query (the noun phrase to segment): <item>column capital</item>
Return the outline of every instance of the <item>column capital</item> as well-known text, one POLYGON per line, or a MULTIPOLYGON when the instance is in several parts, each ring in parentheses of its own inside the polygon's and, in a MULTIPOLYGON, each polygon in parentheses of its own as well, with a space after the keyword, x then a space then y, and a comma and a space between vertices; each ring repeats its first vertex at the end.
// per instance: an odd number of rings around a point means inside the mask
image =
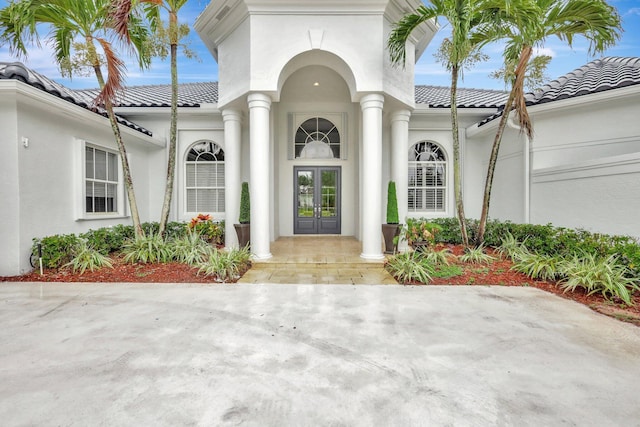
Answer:
POLYGON ((272 101, 269 96, 262 93, 252 93, 248 95, 247 100, 249 108, 264 108, 269 109, 271 105, 272 101))
POLYGON ((241 121, 242 119, 242 115, 241 111, 236 109, 231 108, 227 108, 222 110, 222 113, 223 121, 241 121))
POLYGON ((375 93, 366 95, 361 98, 360 103, 362 109, 376 108, 381 109, 383 108, 384 100, 384 96, 380 94, 375 93))
POLYGON ((409 122, 411 115, 411 111, 410 111, 406 109, 401 109, 403 110, 398 110, 393 112, 391 115, 391 121, 393 122, 400 121, 409 122))

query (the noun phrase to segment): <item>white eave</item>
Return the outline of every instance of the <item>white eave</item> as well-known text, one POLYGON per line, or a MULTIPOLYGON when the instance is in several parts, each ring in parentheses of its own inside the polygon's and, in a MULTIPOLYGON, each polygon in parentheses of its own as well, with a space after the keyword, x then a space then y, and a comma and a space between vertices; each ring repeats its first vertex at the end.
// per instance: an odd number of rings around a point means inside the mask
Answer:
MULTIPOLYGON (((581 105, 606 102, 615 100, 618 101, 623 98, 640 94, 640 84, 610 90, 553 101, 528 106, 527 109, 530 115, 543 112, 560 111, 571 109, 581 105)), ((493 120, 481 126, 477 123, 467 129, 466 134, 467 138, 478 137, 495 130, 499 124, 499 116, 493 120)))
MULTIPOLYGON (((219 44, 245 20, 251 15, 385 15, 390 22, 397 22, 403 15, 413 12, 423 3, 419 0, 297 0, 223 0, 211 2, 197 18, 194 24, 194 28, 217 62, 218 56, 217 49, 219 44)), ((438 28, 433 20, 418 27, 411 36, 416 48, 416 60, 422 55, 438 28)))
MULTIPOLYGON (((27 103, 31 103, 41 106, 48 106, 57 112, 62 112, 72 119, 80 120, 84 123, 89 123, 105 127, 111 129, 111 125, 108 118, 66 100, 57 97, 42 90, 33 87, 23 82, 11 79, 4 79, 0 81, 0 97, 4 93, 11 93, 24 97, 27 103)), ((165 142, 154 138, 131 128, 123 124, 119 124, 121 133, 133 138, 146 145, 151 145, 157 147, 165 147, 165 142)))

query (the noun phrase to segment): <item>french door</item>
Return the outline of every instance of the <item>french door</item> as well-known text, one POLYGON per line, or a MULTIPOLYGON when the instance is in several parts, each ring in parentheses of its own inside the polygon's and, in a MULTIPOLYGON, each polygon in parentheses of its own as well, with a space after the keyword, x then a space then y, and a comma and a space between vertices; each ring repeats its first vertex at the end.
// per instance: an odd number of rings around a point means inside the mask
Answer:
POLYGON ((294 170, 294 190, 295 194, 294 207, 294 234, 341 234, 341 167, 318 167, 296 166, 294 170))

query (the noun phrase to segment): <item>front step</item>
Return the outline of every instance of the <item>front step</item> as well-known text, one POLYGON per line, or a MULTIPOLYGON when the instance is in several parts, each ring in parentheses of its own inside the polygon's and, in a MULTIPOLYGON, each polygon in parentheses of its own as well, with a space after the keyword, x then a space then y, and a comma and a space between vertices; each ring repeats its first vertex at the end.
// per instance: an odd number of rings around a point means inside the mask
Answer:
POLYGON ((237 283, 268 283, 293 284, 398 284, 383 267, 383 261, 379 262, 364 262, 354 263, 350 262, 338 263, 328 263, 324 262, 310 263, 264 262, 254 262, 250 269, 237 283))

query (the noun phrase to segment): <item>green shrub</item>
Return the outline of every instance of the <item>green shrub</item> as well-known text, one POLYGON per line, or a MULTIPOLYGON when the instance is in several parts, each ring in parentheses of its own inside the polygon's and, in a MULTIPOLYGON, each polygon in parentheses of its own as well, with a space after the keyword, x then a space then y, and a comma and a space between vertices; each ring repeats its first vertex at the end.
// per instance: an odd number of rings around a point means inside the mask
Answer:
POLYGON ((210 255, 212 248, 210 244, 204 241, 198 233, 194 232, 190 232, 184 236, 176 238, 170 241, 169 245, 172 251, 174 259, 179 262, 191 265, 195 265, 201 263, 210 255))
POLYGON ((406 222, 401 231, 401 236, 411 246, 417 243, 425 242, 428 246, 432 246, 436 241, 437 236, 443 227, 439 225, 423 218, 416 219, 414 218, 407 218, 406 222))
POLYGON ((209 242, 218 245, 224 245, 225 221, 215 222, 209 214, 198 214, 196 217, 192 218, 188 225, 188 231, 196 233, 209 242))
POLYGON ((434 271, 434 267, 427 261, 422 253, 414 251, 407 252, 395 255, 389 258, 385 266, 386 270, 401 284, 410 284, 416 282, 428 284, 434 271))
POLYGON ((69 262, 73 257, 73 248, 79 243, 79 238, 73 234, 69 234, 65 235, 56 235, 45 237, 41 239, 33 239, 32 254, 38 254, 38 244, 42 244, 42 256, 43 266, 47 268, 59 268, 69 262))
POLYGON ((248 224, 250 221, 250 198, 249 187, 247 182, 242 182, 241 187, 240 211, 239 214, 239 224, 248 224))
POLYGON ((72 250, 73 258, 63 267, 71 267, 74 272, 79 272, 82 274, 88 269, 93 272, 95 270, 104 267, 112 268, 112 264, 108 256, 104 255, 99 251, 88 245, 87 240, 85 239, 80 239, 72 250))
POLYGON ((133 227, 131 226, 129 231, 126 226, 119 225, 112 227, 106 227, 89 231, 80 235, 80 238, 87 240, 87 244, 104 255, 121 250, 125 241, 129 238, 133 237, 133 227))
POLYGON ((250 258, 251 254, 246 247, 241 249, 235 249, 230 251, 216 250, 211 251, 208 258, 204 262, 200 263, 198 274, 203 274, 209 276, 213 276, 217 282, 225 283, 237 280, 240 276, 241 271, 250 266, 250 258))
POLYGON ((399 224, 399 216, 397 203, 396 186, 394 181, 389 181, 388 185, 387 198, 386 223, 389 224, 399 224))
POLYGON ((125 242, 122 252, 124 255, 124 261, 131 263, 157 263, 168 262, 172 260, 173 254, 171 247, 162 237, 157 234, 147 234, 143 236, 137 236, 133 239, 130 239, 125 242))
POLYGON ((612 255, 605 258, 599 258, 595 255, 586 253, 581 255, 577 255, 566 261, 562 266, 562 274, 566 277, 558 283, 559 287, 565 291, 574 291, 578 288, 584 288, 588 295, 599 293, 607 299, 614 297, 619 298, 628 305, 632 305, 631 294, 635 291, 640 290, 637 279, 629 278, 625 267, 617 263, 616 256, 612 255))
MULTIPOLYGON (((611 255, 616 255, 616 263, 626 267, 626 277, 640 277, 640 245, 637 239, 627 236, 613 236, 591 232, 581 229, 571 229, 560 227, 555 227, 550 224, 541 225, 531 224, 518 224, 506 221, 489 220, 487 224, 485 235, 485 245, 498 248, 503 244, 503 240, 511 236, 530 252, 555 257, 570 257, 577 254, 586 253, 605 258, 611 255)), ((444 243, 461 244, 460 231, 457 218, 438 218, 429 220, 432 223, 440 225, 442 229, 435 235, 435 243, 444 243)), ((467 224, 470 240, 474 241, 477 230, 477 220, 467 220, 467 224)))

